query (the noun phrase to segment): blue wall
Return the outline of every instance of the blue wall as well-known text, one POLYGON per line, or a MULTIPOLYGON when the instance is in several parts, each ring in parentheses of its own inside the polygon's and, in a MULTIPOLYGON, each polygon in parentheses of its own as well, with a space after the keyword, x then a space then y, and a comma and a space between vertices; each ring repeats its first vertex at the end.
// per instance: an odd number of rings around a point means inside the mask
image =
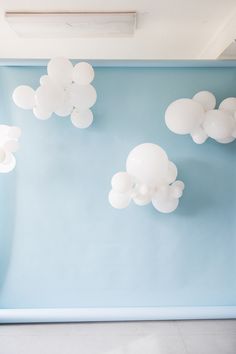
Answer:
POLYGON ((93 109, 95 120, 91 128, 82 131, 73 127, 69 119, 55 116, 47 121, 38 121, 30 111, 23 111, 11 102, 11 92, 18 84, 29 84, 36 88, 40 77, 45 71, 45 67, 0 67, 0 121, 22 127, 21 149, 17 154, 17 167, 10 175, 0 175, 0 308, 32 307, 123 306, 193 306, 236 305, 236 204, 236 143, 221 145, 211 140, 200 146, 194 144, 189 136, 179 136, 169 132, 164 123, 164 112, 170 102, 180 97, 189 97, 201 90, 211 90, 220 102, 223 98, 236 95, 236 68, 146 67, 97 67, 94 84, 98 94, 98 100, 93 109), (112 174, 125 168, 125 161, 128 153, 135 145, 145 142, 157 143, 165 149, 170 159, 176 163, 179 169, 179 178, 185 182, 186 189, 178 209, 172 214, 167 215, 156 212, 151 205, 146 207, 131 206, 121 212, 111 208, 107 200, 112 174))

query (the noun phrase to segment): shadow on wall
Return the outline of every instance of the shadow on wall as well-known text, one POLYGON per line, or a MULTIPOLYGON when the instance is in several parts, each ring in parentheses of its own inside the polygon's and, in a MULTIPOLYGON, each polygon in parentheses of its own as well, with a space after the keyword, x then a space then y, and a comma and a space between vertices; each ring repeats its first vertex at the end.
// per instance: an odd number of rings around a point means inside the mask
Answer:
POLYGON ((0 229, 0 293, 2 289, 7 275, 10 262, 13 241, 15 224, 15 219, 16 197, 15 193, 16 191, 16 173, 15 171, 9 174, 0 174, 0 229))

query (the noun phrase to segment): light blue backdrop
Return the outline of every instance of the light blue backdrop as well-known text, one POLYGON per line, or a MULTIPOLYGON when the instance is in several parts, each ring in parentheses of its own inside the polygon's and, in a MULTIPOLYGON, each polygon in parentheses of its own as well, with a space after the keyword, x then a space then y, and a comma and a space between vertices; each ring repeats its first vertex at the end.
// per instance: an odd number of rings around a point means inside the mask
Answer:
POLYGON ((19 84, 29 84, 36 88, 40 77, 45 71, 45 67, 0 67, 0 122, 19 125, 22 129, 21 148, 17 154, 17 168, 9 175, 0 175, 0 308, 49 307, 185 306, 236 305, 236 204, 236 143, 222 145, 210 140, 202 146, 194 145, 189 136, 179 136, 169 132, 164 123, 164 112, 169 103, 177 98, 190 97, 200 90, 210 90, 216 95, 218 102, 227 96, 236 96, 236 68, 187 68, 155 67, 151 68, 97 67, 94 84, 99 95, 94 110, 95 122, 88 130, 79 130, 73 127, 69 119, 55 116, 47 121, 38 121, 30 111, 24 111, 14 105, 11 100, 12 91, 19 84), (136 144, 153 141, 163 147, 179 169, 179 178, 185 182, 186 189, 177 211, 169 215, 158 213, 151 206, 143 207, 132 206, 119 212, 111 207, 107 200, 112 174, 125 168, 125 161, 128 153, 136 144))

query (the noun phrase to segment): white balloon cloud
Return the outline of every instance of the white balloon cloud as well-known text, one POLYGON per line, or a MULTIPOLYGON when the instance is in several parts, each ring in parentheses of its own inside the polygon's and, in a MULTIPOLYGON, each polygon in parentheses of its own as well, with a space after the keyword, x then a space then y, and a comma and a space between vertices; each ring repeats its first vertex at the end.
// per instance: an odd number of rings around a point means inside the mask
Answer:
POLYGON ((184 183, 181 181, 176 181, 177 173, 177 168, 175 164, 168 160, 168 156, 162 148, 155 144, 150 143, 147 143, 136 146, 129 154, 126 163, 126 171, 116 173, 113 177, 111 183, 112 188, 108 198, 111 205, 117 209, 127 208, 131 201, 140 206, 146 205, 151 202, 155 209, 163 213, 169 213, 174 211, 177 207, 179 203, 179 198, 182 196, 184 188, 184 183))
POLYGON ((0 173, 7 173, 11 171, 15 168, 16 162, 16 160, 13 154, 13 153, 17 151, 19 147, 18 140, 21 134, 21 129, 17 127, 13 126, 11 127, 7 125, 0 125, 0 173))
POLYGON ((173 132, 177 134, 190 134, 194 142, 198 144, 202 144, 210 137, 220 143, 225 144, 234 141, 236 137, 236 97, 231 97, 227 98, 222 101, 217 110, 216 107, 216 98, 210 91, 201 91, 194 95, 192 99, 186 98, 179 99, 171 103, 168 107, 165 113, 165 121, 168 128, 173 132))
POLYGON ((54 112, 57 116, 65 117, 70 116, 72 124, 76 127, 83 129, 89 127, 93 121, 93 114, 90 108, 95 104, 97 97, 96 90, 91 84, 94 78, 94 72, 93 68, 89 63, 83 62, 78 63, 73 67, 72 63, 67 58, 55 58, 50 60, 47 66, 47 75, 43 75, 40 79, 40 86, 34 91, 30 86, 22 85, 17 87, 13 93, 13 100, 16 105, 24 109, 32 109, 36 118, 43 120, 49 119, 54 112))

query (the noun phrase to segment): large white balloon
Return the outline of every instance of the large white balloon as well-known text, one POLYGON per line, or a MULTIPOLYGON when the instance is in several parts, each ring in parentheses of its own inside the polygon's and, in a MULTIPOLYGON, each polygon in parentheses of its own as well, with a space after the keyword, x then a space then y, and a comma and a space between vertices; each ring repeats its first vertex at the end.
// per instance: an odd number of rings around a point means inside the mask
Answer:
POLYGON ((156 198, 152 199, 152 203, 155 209, 156 209, 160 212, 165 213, 170 213, 174 211, 178 206, 179 202, 179 199, 177 198, 170 198, 166 200, 160 199, 154 199, 156 198))
POLYGON ((22 86, 18 86, 14 91, 12 97, 15 104, 19 107, 23 109, 31 109, 34 107, 35 101, 35 92, 30 86, 24 85, 20 85, 22 86))
POLYGON ((66 58, 61 57, 57 57, 50 60, 47 67, 48 75, 54 82, 59 83, 63 85, 67 85, 72 82, 72 78, 73 66, 71 62, 66 58))
POLYGON ((229 113, 233 114, 236 110, 236 98, 234 97, 230 97, 225 99, 220 103, 219 108, 220 110, 227 111, 229 113))
POLYGON ((166 178, 168 171, 168 158, 165 152, 162 148, 155 144, 150 143, 146 143, 136 146, 129 154, 126 163, 126 168, 128 173, 139 181, 146 184, 150 186, 150 187, 155 186, 166 178))
POLYGON ((171 103, 168 107, 165 113, 165 121, 168 128, 173 132, 179 134, 188 134, 194 131, 202 122, 204 118, 204 111, 203 106, 199 103, 191 99, 183 98, 184 99, 179 99, 171 103))
POLYGON ((207 91, 201 91, 199 92, 193 96, 193 100, 201 104, 203 107, 205 111, 211 110, 215 108, 216 104, 216 99, 214 95, 211 92, 207 91))
POLYGON ((96 91, 94 87, 91 85, 79 85, 75 83, 71 85, 71 102, 76 108, 83 109, 87 109, 91 107, 95 104, 97 97, 96 91))
POLYGON ((222 144, 227 144, 233 142, 235 139, 235 137, 231 137, 223 139, 219 139, 216 141, 222 144))
POLYGON ((77 64, 76 64, 74 68, 73 69, 73 81, 78 84, 81 85, 87 85, 91 83, 93 81, 94 77, 94 70, 92 66, 89 63, 85 62, 81 62, 77 64))
POLYGON ((71 116, 71 121, 74 126, 78 128, 83 129, 87 128, 92 124, 93 120, 93 114, 91 110, 90 109, 84 110, 80 110, 76 108, 75 108, 72 113, 71 116))
POLYGON ((232 115, 225 111, 217 110, 211 110, 207 112, 206 113, 205 120, 203 124, 204 129, 208 136, 214 139, 219 140, 228 138, 232 136, 232 134, 233 128, 235 123, 233 118, 232 115))
POLYGON ((133 178, 126 172, 117 172, 112 178, 111 184, 113 190, 119 193, 126 193, 130 192, 134 184, 133 178))
POLYGON ((122 209, 128 207, 129 203, 130 203, 131 197, 129 193, 119 193, 113 190, 111 190, 109 194, 109 201, 112 206, 113 207, 117 209, 122 209))

